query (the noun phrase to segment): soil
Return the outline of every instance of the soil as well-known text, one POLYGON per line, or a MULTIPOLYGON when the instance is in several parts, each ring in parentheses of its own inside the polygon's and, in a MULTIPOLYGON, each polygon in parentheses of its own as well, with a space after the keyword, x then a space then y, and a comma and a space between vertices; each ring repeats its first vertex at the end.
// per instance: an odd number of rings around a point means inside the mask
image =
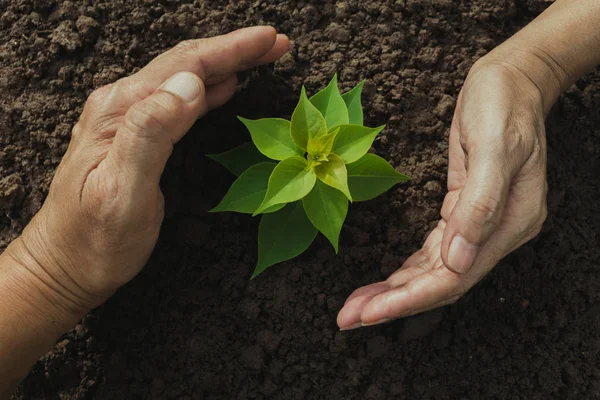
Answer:
POLYGON ((418 247, 437 220, 445 189, 447 137, 456 96, 472 63, 518 30, 551 3, 541 0, 490 1, 408 0, 357 1, 171 0, 0 0, 0 250, 15 238, 40 207, 87 95, 94 89, 136 71, 161 52, 183 39, 212 36, 252 24, 272 24, 294 41, 291 53, 275 64, 242 75, 239 94, 226 106, 200 121, 176 148, 163 179, 167 213, 161 238, 144 272, 105 304, 87 316, 37 363, 13 399, 514 399, 600 399, 600 203, 600 73, 588 75, 563 95, 549 117, 549 218, 540 236, 505 259, 485 280, 453 306, 378 327, 339 333, 334 317, 353 288, 387 277, 418 247), (272 268, 253 281, 249 280, 256 258, 256 221, 242 215, 206 213, 225 192, 233 176, 202 155, 230 148, 248 139, 234 115, 252 118, 291 115, 302 83, 313 93, 327 83, 336 71, 345 90, 365 78, 365 122, 388 125, 375 147, 377 152, 412 178, 374 201, 352 205, 337 257, 322 237, 301 257, 272 268))

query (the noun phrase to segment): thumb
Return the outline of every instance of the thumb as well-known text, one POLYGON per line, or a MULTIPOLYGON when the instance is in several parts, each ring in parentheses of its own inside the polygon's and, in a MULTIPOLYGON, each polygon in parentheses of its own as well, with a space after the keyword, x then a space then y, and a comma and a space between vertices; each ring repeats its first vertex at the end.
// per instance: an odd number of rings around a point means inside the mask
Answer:
POLYGON ((465 273, 470 270, 480 249, 496 230, 502 219, 512 179, 517 169, 507 160, 502 160, 501 156, 493 157, 474 150, 467 158, 468 169, 466 181, 461 191, 457 202, 448 218, 442 241, 441 253, 444 264, 450 269, 458 273, 465 273))
POLYGON ((181 72, 174 75, 161 85, 155 92, 144 99, 133 104, 126 113, 122 122, 117 131, 107 157, 116 168, 127 176, 127 181, 136 188, 136 183, 144 183, 157 184, 175 143, 179 141, 191 127, 197 119, 207 111, 206 92, 203 82, 198 76, 190 72, 181 72))

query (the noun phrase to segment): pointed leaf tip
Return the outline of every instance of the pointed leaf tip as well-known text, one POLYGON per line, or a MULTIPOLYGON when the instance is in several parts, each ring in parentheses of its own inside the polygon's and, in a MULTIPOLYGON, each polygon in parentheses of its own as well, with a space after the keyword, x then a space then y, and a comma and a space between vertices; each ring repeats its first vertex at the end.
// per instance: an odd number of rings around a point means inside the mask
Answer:
POLYGON ((254 216, 275 205, 283 203, 290 203, 299 200, 308 194, 314 186, 316 179, 315 173, 313 169, 309 169, 307 160, 301 157, 295 156, 282 161, 275 167, 269 179, 268 188, 263 201, 254 214, 254 216))
POLYGON ((317 93, 310 99, 311 103, 315 106, 324 117, 326 121, 327 127, 330 131, 334 127, 339 125, 348 124, 349 119, 348 114, 348 110, 344 101, 339 91, 337 77, 337 72, 328 85, 322 90, 317 93))
POLYGON ((273 265, 293 258, 303 253, 310 245, 314 240, 317 234, 317 230, 312 224, 306 215, 304 208, 301 202, 295 202, 286 206, 282 209, 275 213, 264 215, 259 224, 258 247, 258 259, 256 267, 251 279, 253 279, 269 267, 273 265))
POLYGON ((396 184, 410 179, 409 177, 398 172, 384 159, 374 154, 368 153, 357 161, 347 166, 348 172, 348 184, 354 200, 358 202, 372 199, 380 195, 388 190, 396 184))
POLYGON ((303 155, 302 150, 297 147, 291 135, 290 121, 278 118, 265 118, 256 120, 252 120, 239 117, 238 118, 246 127, 250 133, 253 141, 259 151, 267 157, 274 160, 280 161, 293 156, 303 155))
POLYGON ((311 192, 302 200, 304 208, 309 219, 312 223, 330 242, 333 246, 337 255, 339 248, 339 237, 348 209, 348 200, 342 192, 324 183, 319 180, 311 192))
POLYGON ((346 164, 352 163, 358 160, 368 152, 372 145, 376 137, 386 126, 383 126, 372 128, 356 125, 343 125, 339 127, 340 130, 336 138, 332 151, 343 159, 346 164))
POLYGON ((250 142, 248 142, 225 152, 217 154, 208 154, 205 156, 217 162, 227 169, 236 176, 239 176, 250 167, 261 162, 269 161, 269 159, 259 152, 255 145, 250 142))
MULTIPOLYGON (((227 212, 225 211, 253 214, 263 201, 267 190, 269 178, 277 163, 269 162, 263 162, 255 165, 244 171, 232 185, 227 193, 218 205, 209 211, 212 212, 227 212)), ((278 209, 268 209, 264 212, 273 212, 278 209)), ((279 208, 283 208, 282 204, 279 208)))
POLYGON ((293 113, 290 127, 293 140, 299 149, 306 151, 309 139, 310 141, 327 134, 327 127, 325 119, 314 105, 307 99, 305 88, 303 87, 299 101, 293 113))
POLYGON ((359 83, 359 84, 349 91, 342 96, 347 108, 349 117, 349 124, 362 125, 364 124, 363 111, 362 107, 361 98, 363 87, 366 81, 364 80, 359 83))

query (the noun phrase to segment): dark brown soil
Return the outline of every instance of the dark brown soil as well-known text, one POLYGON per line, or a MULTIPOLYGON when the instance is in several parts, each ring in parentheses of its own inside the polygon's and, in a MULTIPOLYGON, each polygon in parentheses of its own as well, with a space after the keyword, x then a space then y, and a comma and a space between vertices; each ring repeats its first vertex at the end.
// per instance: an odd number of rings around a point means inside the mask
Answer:
POLYGON ((542 11, 550 2, 541 0, 492 1, 406 0, 359 1, 87 0, 0 0, 0 249, 12 240, 40 207, 86 97, 95 88, 133 72, 181 39, 211 36, 252 24, 272 24, 294 40, 293 50, 277 64, 243 75, 240 93, 228 106, 202 120, 177 148, 164 176, 167 213, 162 236, 144 272, 62 338, 54 350, 39 362, 15 394, 15 399, 514 399, 600 399, 600 128, 600 73, 586 77, 564 95, 548 120, 549 154, 550 216, 540 237, 510 256, 455 306, 378 327, 339 333, 334 320, 346 296, 356 287, 386 277, 418 247, 437 219, 445 188, 447 136, 456 95, 471 64, 542 11), (376 147, 378 152, 414 179, 373 201, 352 206, 337 258, 321 237, 304 256, 271 269, 253 281, 248 281, 256 259, 256 221, 246 216, 206 213, 226 191, 233 177, 202 154, 228 149, 248 138, 235 117, 290 116, 302 83, 312 92, 326 84, 336 70, 346 90, 365 77, 366 115, 369 125, 389 124, 376 147))

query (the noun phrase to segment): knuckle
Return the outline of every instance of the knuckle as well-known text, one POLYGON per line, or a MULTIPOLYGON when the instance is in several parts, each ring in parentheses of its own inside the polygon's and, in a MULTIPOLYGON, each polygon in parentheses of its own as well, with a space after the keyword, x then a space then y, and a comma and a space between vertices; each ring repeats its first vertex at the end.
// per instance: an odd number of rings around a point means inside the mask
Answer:
POLYGON ((513 129, 509 129, 507 139, 503 141, 504 144, 500 156, 504 158, 506 155, 510 156, 514 161, 514 165, 518 165, 522 164, 524 160, 533 155, 537 140, 533 140, 533 136, 529 127, 517 127, 513 129))
POLYGON ((547 205, 544 203, 538 212, 536 217, 530 228, 530 233, 528 236, 528 240, 532 239, 539 235, 543 228, 544 222, 546 221, 548 213, 547 205))
POLYGON ((108 97, 110 92, 114 85, 115 84, 111 84, 99 88, 93 91, 89 96, 86 102, 86 106, 93 108, 96 108, 102 105, 108 97))
POLYGON ((467 212, 468 217, 471 222, 479 225, 489 223, 495 223, 494 218, 500 206, 500 202, 495 197, 489 196, 481 196, 476 199, 471 201, 468 203, 467 212))
POLYGON ((128 131, 139 137, 148 138, 153 138, 157 135, 167 131, 164 121, 169 120, 171 112, 165 106, 158 102, 154 101, 142 101, 131 106, 126 115, 124 121, 125 126, 128 131))
POLYGON ((189 54, 197 52, 203 41, 203 39, 191 39, 189 40, 185 40, 178 43, 173 49, 176 54, 183 56, 189 56, 189 54))
POLYGON ((71 133, 71 139, 76 141, 80 139, 83 134, 84 129, 81 121, 78 121, 73 127, 71 133))
POLYGON ((544 158, 546 153, 545 154, 545 150, 539 140, 534 140, 529 150, 530 150, 530 154, 529 159, 538 162, 544 158))
POLYGON ((170 56, 172 55, 177 58, 182 59, 189 60, 190 58, 195 59, 197 66, 199 71, 198 76, 204 79, 206 74, 205 64, 203 63, 203 59, 199 55, 203 46, 211 39, 191 39, 179 42, 175 47, 168 52, 163 54, 165 56, 170 56))

